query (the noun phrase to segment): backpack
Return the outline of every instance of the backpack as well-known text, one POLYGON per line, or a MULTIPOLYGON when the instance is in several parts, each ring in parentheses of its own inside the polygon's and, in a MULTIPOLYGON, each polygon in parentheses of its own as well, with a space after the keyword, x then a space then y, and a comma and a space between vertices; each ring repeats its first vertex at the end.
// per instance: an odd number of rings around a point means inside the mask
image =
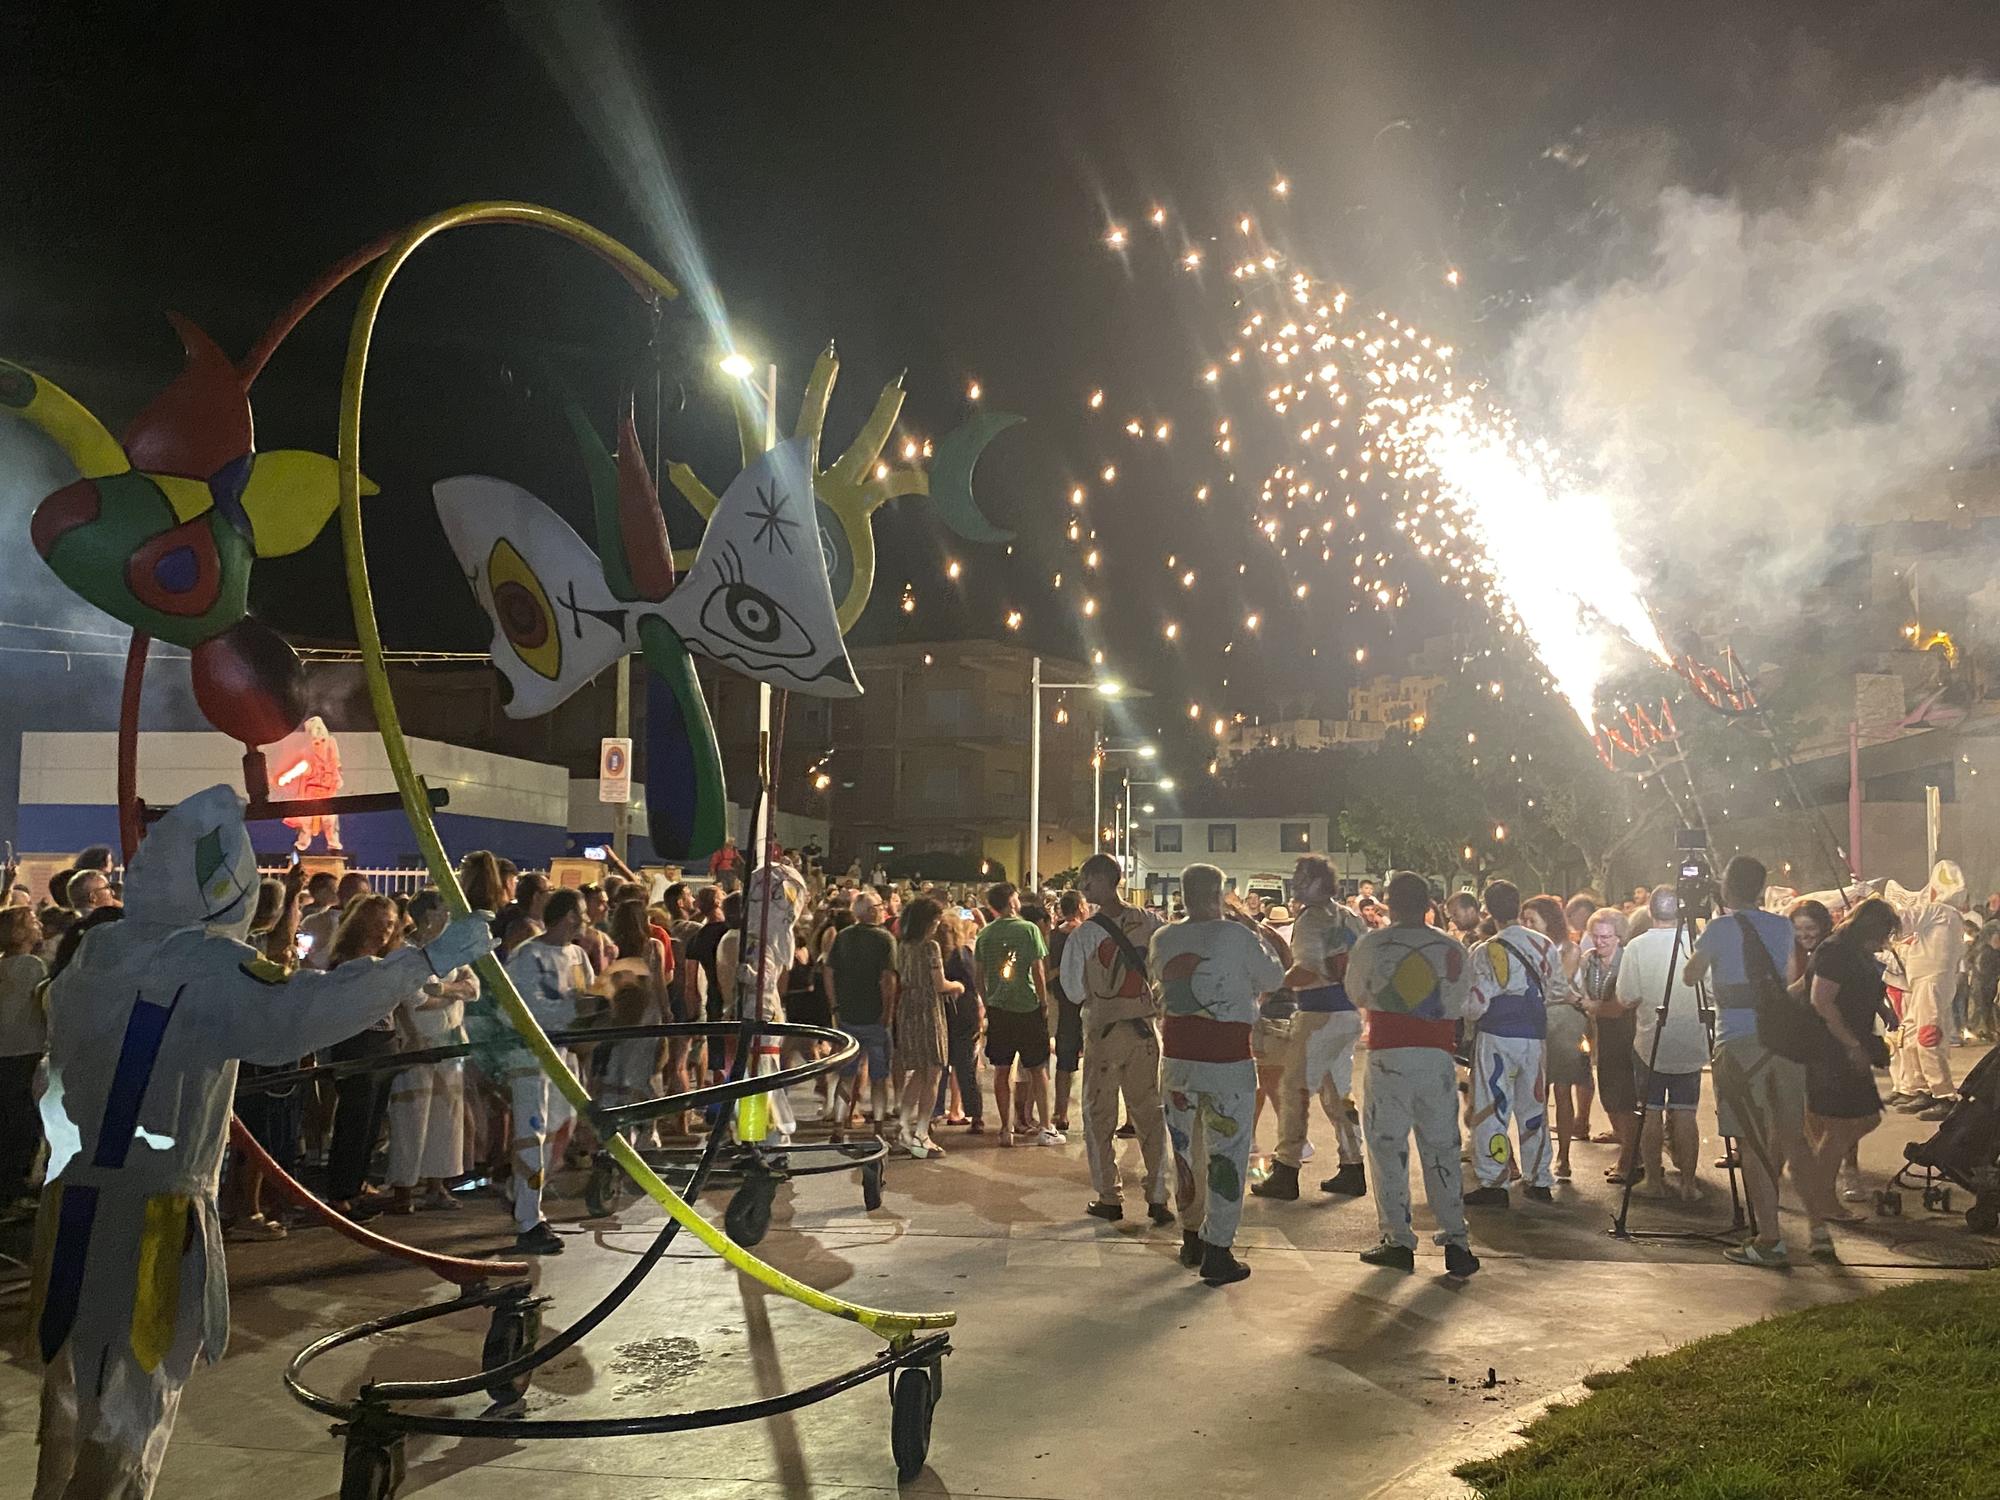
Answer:
POLYGON ((1758 1040, 1770 1053, 1800 1064, 1812 1057, 1819 1021, 1812 1011, 1792 997, 1768 950, 1746 912, 1733 914, 1741 932, 1746 980, 1753 990, 1758 1040))

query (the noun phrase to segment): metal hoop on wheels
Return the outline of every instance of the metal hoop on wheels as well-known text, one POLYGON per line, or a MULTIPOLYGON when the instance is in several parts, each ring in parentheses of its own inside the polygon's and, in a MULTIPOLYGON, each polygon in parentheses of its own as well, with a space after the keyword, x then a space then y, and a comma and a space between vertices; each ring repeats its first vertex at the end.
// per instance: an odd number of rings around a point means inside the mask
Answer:
MULTIPOLYGON (((302 1403, 342 1420, 355 1496, 374 1500, 394 1493, 401 1435, 414 1431, 527 1438, 588 1437, 681 1431, 752 1420, 799 1408, 879 1376, 921 1370, 917 1392, 927 1394, 921 1423, 902 1409, 913 1404, 898 1376, 894 1450, 902 1477, 915 1477, 929 1444, 929 1413, 955 1313, 902 1313, 863 1306, 818 1290, 770 1266, 710 1224, 618 1133, 618 1122, 648 1108, 667 1113, 676 1100, 606 1110, 595 1102, 521 999, 503 966, 489 954, 474 967, 519 1037, 567 1100, 597 1127, 609 1157, 670 1217, 649 1255, 583 1323, 594 1327, 648 1271, 682 1228, 743 1274, 804 1306, 864 1326, 889 1343, 872 1361, 815 1386, 739 1406, 643 1418, 540 1420, 508 1417, 446 1418, 401 1413, 388 1403, 426 1384, 370 1385, 354 1402, 340 1403, 304 1385, 299 1372, 328 1349, 472 1305, 503 1305, 525 1317, 525 1295, 516 1289, 473 1294, 332 1334, 301 1351, 287 1371, 287 1386, 302 1403)), ((371 706, 405 812, 430 875, 455 915, 470 911, 432 820, 429 791, 411 763, 386 669, 365 556, 361 499, 360 422, 368 356, 382 303, 396 274, 418 248, 445 230, 476 224, 521 224, 562 235, 601 257, 652 303, 678 295, 674 285, 626 246, 572 216, 523 202, 478 202, 438 213, 405 230, 376 260, 354 315, 343 377, 338 443, 339 513, 346 579, 371 706)), ((837 1065, 830 1060, 744 1079, 752 1039, 763 1032, 825 1037, 824 1030, 745 1020, 738 1031, 737 1075, 720 1088, 738 1097, 761 1095, 837 1065)), ((713 1166, 727 1116, 718 1108, 707 1147, 685 1187, 695 1193, 713 1166)), ((543 1351, 531 1351, 470 1379, 470 1389, 491 1388, 517 1368, 533 1369, 543 1351)), ((712 1088, 679 1097, 723 1102, 712 1088)), ((617 1033, 598 1031, 591 1039, 612 1040, 617 1033)))

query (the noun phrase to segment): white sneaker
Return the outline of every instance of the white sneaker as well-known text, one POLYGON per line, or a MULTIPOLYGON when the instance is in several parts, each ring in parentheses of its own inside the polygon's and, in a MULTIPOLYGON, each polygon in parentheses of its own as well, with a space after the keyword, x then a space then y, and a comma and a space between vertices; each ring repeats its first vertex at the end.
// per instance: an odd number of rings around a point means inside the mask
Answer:
POLYGON ((1300 1165, 1310 1162, 1314 1158, 1315 1150, 1312 1140, 1306 1139, 1300 1154, 1300 1165))
POLYGON ((1002 1147, 1011 1147, 1016 1144, 1015 1137, 1012 1132, 1003 1129, 995 1132, 995 1138, 998 1145, 1002 1147))
POLYGON ((1858 1177, 1850 1175, 1846 1178, 1841 1195, 1846 1202, 1863 1202, 1871 1200, 1873 1195, 1858 1177))
POLYGON ((1038 1144, 1042 1146, 1060 1146, 1067 1144, 1067 1136, 1063 1133, 1050 1128, 1046 1128, 1041 1131, 1036 1139, 1038 1144))

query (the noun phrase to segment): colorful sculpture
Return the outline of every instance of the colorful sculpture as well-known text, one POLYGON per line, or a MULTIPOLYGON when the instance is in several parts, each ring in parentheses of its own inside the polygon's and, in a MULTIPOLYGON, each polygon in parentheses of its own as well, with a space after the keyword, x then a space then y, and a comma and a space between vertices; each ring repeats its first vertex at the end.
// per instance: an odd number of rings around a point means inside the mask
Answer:
POLYGON ((67 392, 22 366, 0 360, 0 406, 44 432, 75 465, 80 478, 42 499, 31 521, 32 544, 66 586, 134 630, 190 649, 194 692, 203 712, 215 726, 248 746, 270 743, 293 730, 304 716, 303 673, 292 647, 248 614, 248 583, 255 558, 292 554, 312 542, 338 504, 335 465, 326 456, 294 450, 255 453, 250 405, 237 369, 200 328, 170 314, 187 353, 187 367, 128 427, 121 442, 67 392))
MULTIPOLYGON (((978 509, 970 487, 978 459, 995 436, 1023 419, 1006 413, 983 413, 936 442, 930 471, 888 468, 880 459, 906 398, 900 377, 886 385, 856 439, 827 470, 817 468, 825 417, 840 363, 831 344, 814 363, 793 435, 807 441, 820 540, 840 628, 845 633, 859 620, 872 591, 876 561, 871 517, 889 499, 909 495, 929 495, 947 526, 967 540, 986 544, 1011 542, 1013 534, 992 526, 978 509)), ((666 471, 674 487, 704 519, 713 515, 720 502, 688 465, 673 462, 666 471)), ((760 417, 739 401, 735 409, 745 465, 764 447, 759 437, 760 417)))

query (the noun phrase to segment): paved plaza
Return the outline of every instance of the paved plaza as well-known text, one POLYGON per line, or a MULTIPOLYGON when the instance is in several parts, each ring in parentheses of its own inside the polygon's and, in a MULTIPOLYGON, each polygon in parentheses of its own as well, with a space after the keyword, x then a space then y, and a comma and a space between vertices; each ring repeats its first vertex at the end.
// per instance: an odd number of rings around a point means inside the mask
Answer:
MULTIPOLYGON (((1521 1419, 1597 1370, 1777 1311, 1807 1307, 1990 1259, 1996 1244, 1906 1198, 1905 1215, 1837 1233, 1845 1264, 1774 1273, 1724 1264, 1718 1247, 1686 1242, 1619 1243, 1605 1233, 1616 1200, 1602 1178, 1612 1147, 1577 1147, 1577 1179, 1550 1204, 1475 1213, 1472 1234, 1485 1268, 1467 1284, 1445 1280, 1440 1251, 1420 1255, 1417 1275, 1367 1269, 1353 1255, 1376 1239, 1372 1202, 1322 1197, 1248 1206, 1239 1246, 1255 1275, 1237 1287, 1210 1291, 1176 1263, 1177 1231, 1087 1219, 1082 1147, 1008 1149, 946 1129, 944 1162, 891 1161, 884 1208, 866 1214, 853 1174, 822 1176, 782 1189, 762 1253, 785 1271, 869 1305, 959 1312, 928 1468, 905 1494, 1051 1500, 1172 1494, 1426 1497, 1459 1494, 1450 1465, 1506 1441, 1521 1419)), ((339 1491, 340 1445, 280 1384, 285 1361, 321 1332, 443 1295, 441 1284, 312 1229, 279 1244, 231 1246, 235 1324, 227 1360, 192 1381, 157 1494, 164 1500, 246 1496, 330 1500, 339 1491)), ((895 1492, 886 1389, 876 1382, 785 1418, 693 1435, 584 1441, 411 1440, 403 1495, 436 1500, 562 1500, 615 1493, 622 1500, 847 1500, 895 1492)), ((622 1415, 752 1400, 828 1377, 874 1353, 872 1336, 762 1291, 698 1247, 679 1248, 608 1325, 537 1376, 528 1404, 536 1416, 622 1415)), ((554 1207, 567 1252, 535 1267, 551 1330, 583 1310, 627 1269, 660 1223, 649 1202, 590 1220, 573 1173, 554 1207)), ((477 1356, 486 1320, 466 1314, 333 1355, 313 1368, 322 1386, 459 1373, 477 1356)), ((476 1253, 505 1247, 508 1223, 494 1200, 471 1198, 464 1213, 385 1221, 418 1243, 476 1253)), ((16 1353, 0 1370, 0 1473, 25 1476, 34 1462, 35 1375, 16 1353)), ((1705 1124, 1706 1200, 1692 1211, 1635 1199, 1632 1228, 1721 1226, 1729 1220, 1710 1117, 1705 1124)), ((1864 1146, 1864 1165, 1879 1179, 1923 1127, 1896 1115, 1864 1146)))

